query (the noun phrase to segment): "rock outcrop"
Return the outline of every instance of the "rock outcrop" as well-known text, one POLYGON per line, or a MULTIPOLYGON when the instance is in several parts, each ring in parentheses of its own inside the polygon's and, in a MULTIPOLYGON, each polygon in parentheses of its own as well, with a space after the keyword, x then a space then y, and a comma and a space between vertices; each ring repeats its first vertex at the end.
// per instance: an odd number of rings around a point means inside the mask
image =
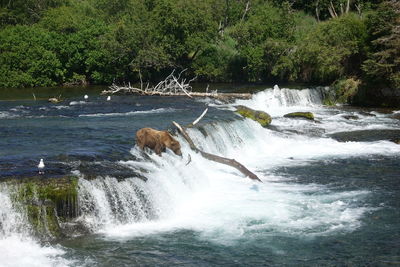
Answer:
POLYGON ((284 117, 289 118, 301 118, 310 120, 314 121, 314 114, 310 112, 292 112, 294 113, 289 113, 284 115, 284 117))
POLYGON ((33 234, 39 237, 43 240, 49 240, 66 236, 69 236, 70 229, 73 225, 72 221, 79 216, 78 199, 78 177, 67 176, 65 177, 50 178, 36 177, 32 177, 20 179, 9 178, 2 181, 9 189, 11 195, 14 202, 19 204, 22 210, 26 215, 32 230, 33 234))
POLYGON ((245 106, 243 106, 241 105, 236 107, 237 110, 235 111, 244 117, 249 118, 260 123, 261 126, 265 127, 271 124, 272 119, 270 115, 267 113, 262 111, 254 110, 245 106))

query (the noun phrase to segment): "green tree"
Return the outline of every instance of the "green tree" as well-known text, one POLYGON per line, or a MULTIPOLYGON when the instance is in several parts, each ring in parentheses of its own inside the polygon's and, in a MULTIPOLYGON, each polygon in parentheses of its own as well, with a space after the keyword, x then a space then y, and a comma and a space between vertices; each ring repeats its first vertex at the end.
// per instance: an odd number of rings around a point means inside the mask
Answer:
POLYGON ((63 5, 68 1, 66 0, 5 0, 0 0, 0 27, 4 27, 5 25, 26 24, 31 24, 39 21, 43 14, 47 9, 63 5))
POLYGON ((367 22, 369 37, 371 44, 371 49, 368 58, 364 63, 362 67, 367 80, 375 84, 380 84, 380 87, 385 86, 396 88, 400 88, 400 3, 395 1, 386 1, 380 5, 376 12, 372 12, 367 18, 367 22))
POLYGON ((33 26, 15 26, 13 27, 8 27, 0 31, 0 87, 21 87, 44 86, 53 86, 62 82, 65 71, 59 58, 56 54, 58 35, 49 32, 39 27, 33 26))
MULTIPOLYGON (((109 27, 98 17, 91 17, 85 13, 85 4, 75 4, 77 5, 64 6, 48 10, 40 22, 40 26, 60 36, 57 48, 57 53, 65 69, 65 83, 87 82, 86 81, 97 83, 108 82, 113 79, 105 73, 111 70, 112 66, 104 68, 109 62, 104 62, 105 56, 108 52, 101 46, 101 38, 109 31, 109 27), (76 81, 76 77, 79 77, 78 81, 76 81)), ((109 75, 114 74, 111 71, 109 75)))
POLYGON ((236 25, 232 31, 232 35, 238 43, 238 50, 246 63, 243 75, 253 81, 264 80, 271 77, 270 74, 276 59, 275 57, 277 52, 271 44, 276 42, 283 43, 292 41, 294 37, 294 18, 293 14, 287 10, 277 8, 268 3, 265 3, 250 11, 248 19, 241 23, 236 25))

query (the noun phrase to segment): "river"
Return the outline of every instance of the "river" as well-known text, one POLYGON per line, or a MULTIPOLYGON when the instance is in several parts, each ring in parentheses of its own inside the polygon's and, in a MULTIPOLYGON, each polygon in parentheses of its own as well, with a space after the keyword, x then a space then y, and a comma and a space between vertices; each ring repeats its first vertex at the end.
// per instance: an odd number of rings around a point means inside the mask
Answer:
POLYGON ((99 95, 99 88, 86 91, 80 89, 64 94, 65 100, 58 104, 47 103, 46 98, 58 95, 58 92, 43 90, 35 94, 36 100, 29 93, 22 97, 3 97, 0 103, 0 178, 36 176, 39 159, 43 158, 46 164, 45 177, 72 174, 79 176, 79 206, 82 215, 79 219, 91 230, 91 234, 49 242, 39 240, 30 234, 26 216, 17 208, 24 203, 13 203, 9 187, 0 185, 0 266, 132 266, 136 265, 233 266, 271 266, 294 265, 306 266, 379 265, 400 264, 400 146, 390 140, 400 138, 400 111, 368 110, 345 106, 327 107, 322 105, 324 88, 287 89, 258 87, 251 100, 238 100, 234 103, 223 103, 210 99, 192 99, 181 97, 112 96, 110 101, 99 95), (184 125, 196 119, 207 106, 210 110, 196 127, 188 129, 188 133, 202 150, 237 160, 258 175, 263 183, 248 179, 231 167, 208 161, 192 151, 183 138, 177 137, 182 145, 183 158, 178 157, 168 150, 162 157, 144 154, 134 146, 134 133, 141 128, 173 129, 172 120, 184 125), (232 111, 237 103, 268 112, 272 117, 271 128, 262 128, 257 122, 242 118, 232 111), (309 111, 314 113, 316 122, 306 120, 285 118, 284 114, 296 111, 309 111), (84 93, 90 95, 86 101, 83 97, 84 93))

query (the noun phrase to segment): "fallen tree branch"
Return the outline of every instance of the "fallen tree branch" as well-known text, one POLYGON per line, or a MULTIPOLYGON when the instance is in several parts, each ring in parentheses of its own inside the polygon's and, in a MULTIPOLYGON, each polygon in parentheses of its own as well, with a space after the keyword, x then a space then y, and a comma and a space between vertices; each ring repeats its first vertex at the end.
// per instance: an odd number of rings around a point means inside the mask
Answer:
POLYGON ((188 143, 191 149, 196 152, 201 154, 204 158, 223 164, 233 167, 240 171, 243 174, 251 179, 256 180, 260 182, 262 182, 258 177, 257 175, 250 171, 244 166, 238 162, 234 159, 230 159, 219 156, 205 152, 197 148, 193 141, 182 126, 180 126, 177 122, 173 121, 172 123, 176 126, 180 133, 188 143))
POLYGON ((208 93, 208 89, 205 93, 199 92, 192 92, 192 88, 190 84, 192 82, 196 79, 196 77, 186 82, 186 79, 180 80, 181 74, 187 70, 185 69, 178 74, 178 77, 175 77, 174 74, 175 70, 170 73, 164 80, 159 82, 156 86, 150 88, 148 82, 146 88, 143 88, 143 83, 141 73, 139 70, 140 88, 132 87, 130 83, 126 86, 119 86, 113 83, 109 88, 109 90, 103 90, 100 95, 121 94, 133 94, 151 96, 186 96, 191 98, 196 97, 208 97, 218 99, 223 101, 227 101, 233 99, 250 99, 252 94, 246 93, 222 93, 214 92, 208 93))
POLYGON ((191 126, 194 126, 196 124, 204 117, 208 110, 208 108, 206 108, 203 112, 196 120, 192 122, 191 126))

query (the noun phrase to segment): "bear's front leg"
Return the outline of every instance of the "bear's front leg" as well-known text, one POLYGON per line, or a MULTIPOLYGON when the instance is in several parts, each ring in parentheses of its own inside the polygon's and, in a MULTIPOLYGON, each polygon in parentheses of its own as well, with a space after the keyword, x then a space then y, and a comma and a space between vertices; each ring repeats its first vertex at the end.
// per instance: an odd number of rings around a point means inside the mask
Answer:
POLYGON ((154 149, 155 153, 159 156, 161 156, 161 153, 165 151, 165 146, 163 149, 163 145, 161 143, 157 142, 157 144, 156 144, 154 149))

